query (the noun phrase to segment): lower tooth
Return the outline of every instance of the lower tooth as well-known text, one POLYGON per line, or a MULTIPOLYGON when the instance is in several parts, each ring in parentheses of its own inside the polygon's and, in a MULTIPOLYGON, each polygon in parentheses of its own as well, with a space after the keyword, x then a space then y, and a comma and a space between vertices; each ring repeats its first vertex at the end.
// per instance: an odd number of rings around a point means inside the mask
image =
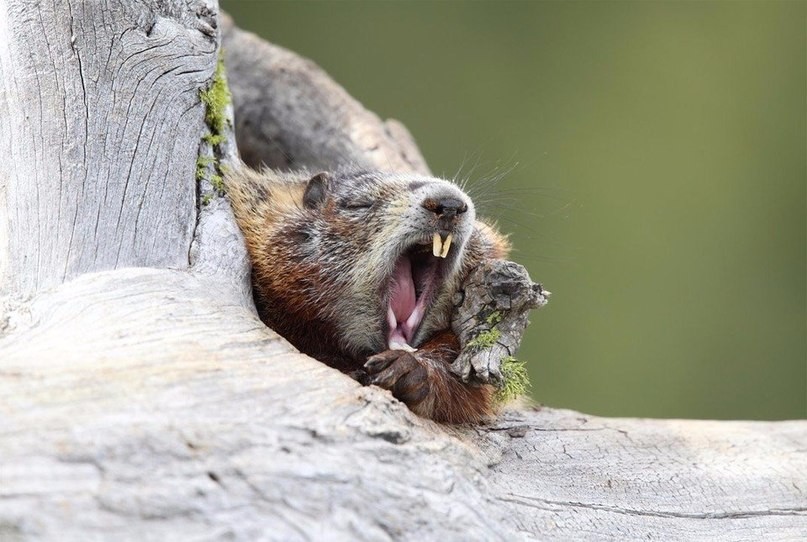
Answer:
POLYGON ((407 343, 403 343, 393 340, 388 345, 390 350, 401 350, 406 351, 412 353, 418 351, 407 343))

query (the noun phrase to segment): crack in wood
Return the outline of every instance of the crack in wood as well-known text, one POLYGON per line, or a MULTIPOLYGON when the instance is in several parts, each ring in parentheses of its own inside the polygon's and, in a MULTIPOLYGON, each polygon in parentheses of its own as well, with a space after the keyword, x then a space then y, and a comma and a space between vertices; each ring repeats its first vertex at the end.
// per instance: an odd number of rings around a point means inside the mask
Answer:
POLYGON ((595 503, 588 503, 573 501, 552 500, 531 496, 509 493, 501 499, 521 505, 533 506, 538 502, 546 507, 536 506, 546 511, 557 512, 567 508, 580 508, 613 513, 622 515, 655 517, 673 519, 695 519, 702 520, 742 519, 755 517, 778 516, 798 516, 807 515, 807 507, 775 508, 760 510, 746 510, 692 513, 672 511, 633 509, 595 503))

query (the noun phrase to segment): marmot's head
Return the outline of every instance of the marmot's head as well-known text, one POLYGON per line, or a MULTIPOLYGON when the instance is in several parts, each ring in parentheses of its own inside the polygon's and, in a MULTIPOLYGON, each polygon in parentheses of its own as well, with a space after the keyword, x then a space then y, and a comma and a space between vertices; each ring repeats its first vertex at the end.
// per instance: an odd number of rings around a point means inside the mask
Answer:
POLYGON ((392 348, 418 347, 437 330, 449 328, 451 297, 456 290, 468 241, 475 227, 475 210, 470 198, 454 184, 443 180, 410 174, 351 171, 292 178, 275 175, 272 183, 265 184, 265 199, 249 206, 253 215, 245 226, 242 196, 234 195, 234 206, 252 254, 257 292, 265 307, 262 316, 283 335, 305 333, 305 329, 320 329, 336 336, 339 350, 353 358, 392 348))

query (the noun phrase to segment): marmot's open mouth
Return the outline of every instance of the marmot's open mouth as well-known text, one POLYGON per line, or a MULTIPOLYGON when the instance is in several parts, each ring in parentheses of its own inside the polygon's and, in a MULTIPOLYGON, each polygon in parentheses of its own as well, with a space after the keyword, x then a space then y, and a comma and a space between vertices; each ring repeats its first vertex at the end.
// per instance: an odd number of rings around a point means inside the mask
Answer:
POLYGON ((452 244, 451 233, 444 239, 435 232, 432 245, 416 244, 399 257, 389 281, 389 301, 386 314, 388 349, 413 349, 412 343, 416 332, 437 292, 444 277, 445 262, 452 244))

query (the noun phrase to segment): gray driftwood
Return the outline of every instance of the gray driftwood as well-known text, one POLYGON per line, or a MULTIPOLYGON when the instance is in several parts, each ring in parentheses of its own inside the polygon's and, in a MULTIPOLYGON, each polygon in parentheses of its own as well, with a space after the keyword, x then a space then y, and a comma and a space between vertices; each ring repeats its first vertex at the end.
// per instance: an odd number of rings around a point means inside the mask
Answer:
MULTIPOLYGON (((770 423, 608 419, 548 408, 508 412, 490 426, 449 428, 417 418, 385 391, 363 386, 296 351, 254 317, 244 251, 223 198, 199 205, 206 184, 195 181, 196 154, 211 152, 200 140, 206 131, 198 93, 214 74, 218 41, 214 3, 178 0, 158 2, 34 2, 7 0, 0 9, 0 188, 0 540, 350 540, 803 539, 807 531, 807 424, 803 421, 770 423)), ((344 123, 376 139, 387 157, 399 152, 384 123, 361 109, 313 65, 288 54, 289 81, 275 91, 286 92, 303 119, 310 107, 330 127, 344 123), (294 88, 319 87, 295 102, 294 88)), ((293 165, 309 163, 305 153, 328 146, 291 117, 278 126, 284 138, 310 149, 283 148, 293 165)), ((238 59, 241 43, 270 52, 271 46, 231 29, 227 54, 238 59)), ((366 159, 372 164, 379 151, 368 146, 366 159)))
POLYGON ((516 263, 502 260, 492 260, 481 265, 469 275, 458 293, 452 318, 452 328, 459 338, 463 349, 451 367, 452 371, 466 381, 472 380, 485 383, 503 384, 501 366, 503 359, 515 357, 528 320, 530 310, 544 306, 548 301, 550 293, 537 283, 533 283, 524 267, 516 263))

